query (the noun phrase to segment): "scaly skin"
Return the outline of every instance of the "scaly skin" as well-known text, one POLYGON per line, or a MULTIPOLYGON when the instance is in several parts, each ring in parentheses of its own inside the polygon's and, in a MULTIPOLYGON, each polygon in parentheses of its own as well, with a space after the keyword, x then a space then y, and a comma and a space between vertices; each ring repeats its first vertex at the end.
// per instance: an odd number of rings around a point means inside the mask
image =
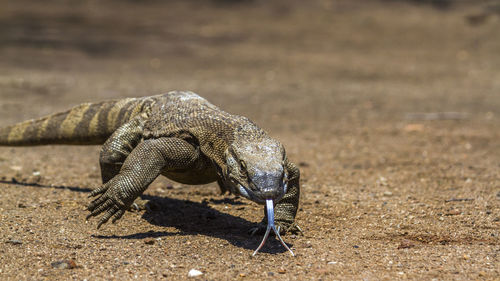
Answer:
MULTIPOLYGON (((90 145, 103 144, 100 156, 100 162, 103 185, 92 192, 91 196, 100 196, 89 204, 90 217, 101 215, 98 228, 110 219, 114 222, 120 218, 138 196, 142 194, 156 177, 160 175, 184 184, 204 184, 217 181, 222 192, 229 191, 261 204, 271 198, 275 204, 275 224, 284 233, 297 230, 294 224, 299 202, 299 169, 287 159, 283 146, 246 117, 228 114, 192 92, 171 92, 166 94, 141 98, 131 98, 77 106, 68 111, 21 123, 0 129, 0 146, 22 146, 56 144, 90 145)), ((257 230, 265 229, 265 218, 257 230)))

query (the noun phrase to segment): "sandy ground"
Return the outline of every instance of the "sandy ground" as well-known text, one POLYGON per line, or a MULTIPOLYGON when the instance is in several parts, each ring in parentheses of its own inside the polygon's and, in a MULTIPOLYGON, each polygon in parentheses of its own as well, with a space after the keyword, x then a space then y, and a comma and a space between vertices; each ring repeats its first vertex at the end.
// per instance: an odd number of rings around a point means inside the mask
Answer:
POLYGON ((157 207, 147 211, 126 213, 119 223, 96 230, 96 220, 85 222, 88 191, 99 186, 98 147, 55 146, 0 149, 0 280, 185 279, 192 268, 202 272, 198 280, 250 280, 261 279, 298 280, 500 280, 500 35, 500 16, 480 14, 487 1, 475 6, 461 5, 445 9, 394 2, 340 1, 244 1, 240 4, 229 4, 225 1, 80 1, 0 1, 0 126, 56 112, 86 101, 157 94, 175 89, 193 90, 229 112, 248 116, 285 144, 290 159, 300 165, 302 196, 297 220, 305 234, 284 236, 297 255, 294 259, 274 239, 254 259, 250 256, 262 238, 249 236, 246 231, 262 218, 261 207, 244 199, 219 195, 217 185, 185 186, 158 178, 145 193, 157 207), (66 260, 76 268, 62 269, 54 263, 66 260), (411 113, 456 112, 449 115, 411 113))

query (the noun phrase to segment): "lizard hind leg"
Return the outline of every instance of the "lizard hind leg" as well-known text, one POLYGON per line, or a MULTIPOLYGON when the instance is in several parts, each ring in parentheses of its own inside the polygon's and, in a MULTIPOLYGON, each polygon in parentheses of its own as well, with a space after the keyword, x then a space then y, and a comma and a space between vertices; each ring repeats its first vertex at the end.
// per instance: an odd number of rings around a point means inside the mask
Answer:
POLYGON ((135 119, 132 121, 125 124, 116 130, 108 140, 103 144, 100 154, 100 163, 102 182, 105 184, 119 173, 126 159, 132 151, 142 139, 142 131, 139 120, 135 119))

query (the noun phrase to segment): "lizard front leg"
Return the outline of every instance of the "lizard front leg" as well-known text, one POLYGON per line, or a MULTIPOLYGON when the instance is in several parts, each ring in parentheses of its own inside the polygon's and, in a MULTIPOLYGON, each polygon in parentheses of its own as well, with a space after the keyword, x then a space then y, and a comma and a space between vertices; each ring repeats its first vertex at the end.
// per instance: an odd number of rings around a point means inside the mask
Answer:
POLYGON ((275 209, 275 222, 276 226, 280 228, 280 233, 293 232, 300 232, 300 228, 294 223, 299 204, 300 190, 299 178, 300 180, 300 171, 296 165, 291 162, 286 161, 286 168, 288 172, 289 177, 288 184, 288 189, 286 193, 280 201, 276 204, 275 209))
POLYGON ((89 204, 88 209, 91 213, 87 217, 87 219, 100 214, 104 213, 98 224, 98 228, 112 218, 113 223, 122 217, 124 213, 130 206, 134 200, 146 190, 149 185, 162 171, 170 169, 181 169, 189 167, 196 159, 198 155, 197 150, 190 144, 182 139, 174 138, 159 138, 146 140, 137 145, 132 151, 126 159, 118 174, 99 188, 95 189, 90 196, 101 195, 89 204))

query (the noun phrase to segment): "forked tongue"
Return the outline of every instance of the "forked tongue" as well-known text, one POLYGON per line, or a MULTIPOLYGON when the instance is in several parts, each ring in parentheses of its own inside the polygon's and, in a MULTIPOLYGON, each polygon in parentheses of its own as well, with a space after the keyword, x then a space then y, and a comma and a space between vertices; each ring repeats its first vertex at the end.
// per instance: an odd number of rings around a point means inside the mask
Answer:
POLYGON ((279 227, 277 230, 274 223, 274 207, 273 200, 269 199, 266 202, 267 219, 268 223, 264 237, 262 241, 258 247, 254 252, 252 256, 255 256, 259 250, 263 247, 270 233, 271 228, 272 229, 279 240, 284 247, 290 252, 292 256, 295 256, 293 252, 284 242, 281 237, 279 233, 279 227))

